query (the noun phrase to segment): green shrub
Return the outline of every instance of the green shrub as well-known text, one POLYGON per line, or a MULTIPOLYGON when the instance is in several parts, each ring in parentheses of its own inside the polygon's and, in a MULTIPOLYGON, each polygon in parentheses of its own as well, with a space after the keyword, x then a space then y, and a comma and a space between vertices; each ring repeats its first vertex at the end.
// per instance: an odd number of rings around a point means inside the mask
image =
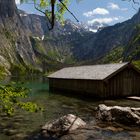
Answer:
POLYGON ((32 112, 36 112, 40 110, 41 110, 43 109, 36 104, 32 102, 26 102, 22 99, 24 99, 28 97, 29 90, 25 88, 21 87, 18 87, 12 84, 8 84, 10 85, 0 85, 0 111, 1 113, 5 113, 10 116, 14 114, 17 108, 19 108, 32 112))

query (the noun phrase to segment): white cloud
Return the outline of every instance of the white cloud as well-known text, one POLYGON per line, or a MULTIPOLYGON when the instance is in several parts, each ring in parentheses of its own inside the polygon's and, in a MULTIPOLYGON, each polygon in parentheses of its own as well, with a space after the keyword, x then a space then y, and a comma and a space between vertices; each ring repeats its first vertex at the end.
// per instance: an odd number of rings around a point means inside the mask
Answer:
POLYGON ((15 1, 17 5, 20 4, 20 0, 15 0, 15 1))
POLYGON ((111 2, 110 4, 109 2, 107 7, 110 9, 115 10, 127 11, 129 9, 125 8, 121 8, 118 4, 114 3, 111 2))
POLYGON ((120 19, 117 17, 111 17, 113 18, 110 17, 108 18, 96 18, 92 20, 90 20, 89 19, 88 24, 91 25, 97 22, 101 24, 108 24, 114 21, 118 21, 120 19))
POLYGON ((115 10, 119 10, 120 9, 119 5, 118 5, 114 3, 109 3, 108 6, 108 8, 115 10))
POLYGON ((84 16, 89 17, 96 15, 105 15, 109 14, 109 11, 107 9, 103 8, 98 8, 94 9, 94 10, 83 13, 84 16))

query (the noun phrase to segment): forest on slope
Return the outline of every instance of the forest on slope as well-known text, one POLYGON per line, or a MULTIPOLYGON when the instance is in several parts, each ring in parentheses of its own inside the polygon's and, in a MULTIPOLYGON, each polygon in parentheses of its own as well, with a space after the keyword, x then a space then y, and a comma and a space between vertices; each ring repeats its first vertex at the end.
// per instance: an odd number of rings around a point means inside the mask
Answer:
POLYGON ((88 64, 105 63, 117 62, 124 61, 139 60, 140 56, 139 51, 139 30, 138 30, 140 22, 140 10, 130 19, 122 23, 119 23, 113 26, 104 27, 104 28, 96 33, 94 33, 88 30, 83 26, 75 23, 69 20, 66 20, 64 26, 58 23, 57 23, 52 31, 49 31, 47 27, 47 20, 43 16, 32 14, 28 14, 23 11, 17 9, 16 5, 14 0, 8 1, 0 0, 0 33, 1 31, 0 38, 1 38, 0 43, 0 65, 1 73, 4 75, 12 73, 21 74, 27 71, 38 72, 43 72, 58 69, 65 66, 74 65, 88 64))

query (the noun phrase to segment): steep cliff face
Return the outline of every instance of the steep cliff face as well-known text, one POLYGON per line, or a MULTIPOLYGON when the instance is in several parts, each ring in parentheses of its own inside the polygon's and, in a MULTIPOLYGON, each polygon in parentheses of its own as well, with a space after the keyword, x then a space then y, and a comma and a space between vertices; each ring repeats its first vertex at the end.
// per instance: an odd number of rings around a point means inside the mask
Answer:
POLYGON ((0 17, 6 18, 7 17, 12 17, 17 13, 17 9, 15 4, 15 0, 0 0, 0 14, 1 12, 0 17))
POLYGON ((29 35, 30 37, 30 32, 23 23, 18 13, 17 6, 16 8, 15 0, 0 0, 0 50, 1 68, 4 63, 7 62, 8 67, 6 68, 10 69, 14 67, 14 66, 23 67, 34 66, 37 68, 39 68, 36 62, 36 57, 33 50, 30 40, 29 35))
POLYGON ((26 27, 31 32, 32 36, 38 37, 42 37, 43 35, 48 33, 49 29, 48 31, 47 22, 47 21, 45 17, 43 16, 32 14, 28 14, 25 12, 21 10, 18 10, 18 12, 20 16, 20 19, 21 17, 23 23, 26 27))
MULTIPOLYGON (((35 47, 33 44, 33 47, 36 53, 46 57, 47 59, 52 60, 52 64, 55 61, 59 63, 65 64, 69 63, 73 63, 77 61, 75 58, 73 50, 73 48, 78 47, 77 44, 78 43, 80 42, 82 45, 82 42, 86 41, 91 35, 95 34, 87 30, 84 26, 80 25, 77 24, 69 20, 66 20, 64 26, 63 26, 58 23, 56 23, 54 28, 52 31, 48 31, 47 22, 46 18, 43 16, 31 14, 28 14, 20 10, 20 16, 23 21, 24 25, 29 29, 32 34, 32 37, 36 40, 35 47)), ((81 53, 82 56, 82 53, 81 52, 77 52, 77 53, 81 53)))

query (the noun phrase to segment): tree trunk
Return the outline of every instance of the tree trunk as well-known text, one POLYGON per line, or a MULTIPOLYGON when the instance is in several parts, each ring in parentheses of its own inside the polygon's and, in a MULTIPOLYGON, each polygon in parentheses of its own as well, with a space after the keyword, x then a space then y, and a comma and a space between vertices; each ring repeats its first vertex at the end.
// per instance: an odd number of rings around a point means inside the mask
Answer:
POLYGON ((0 16, 3 17, 12 17, 16 14, 17 10, 16 3, 15 5, 15 0, 0 0, 0 16))

